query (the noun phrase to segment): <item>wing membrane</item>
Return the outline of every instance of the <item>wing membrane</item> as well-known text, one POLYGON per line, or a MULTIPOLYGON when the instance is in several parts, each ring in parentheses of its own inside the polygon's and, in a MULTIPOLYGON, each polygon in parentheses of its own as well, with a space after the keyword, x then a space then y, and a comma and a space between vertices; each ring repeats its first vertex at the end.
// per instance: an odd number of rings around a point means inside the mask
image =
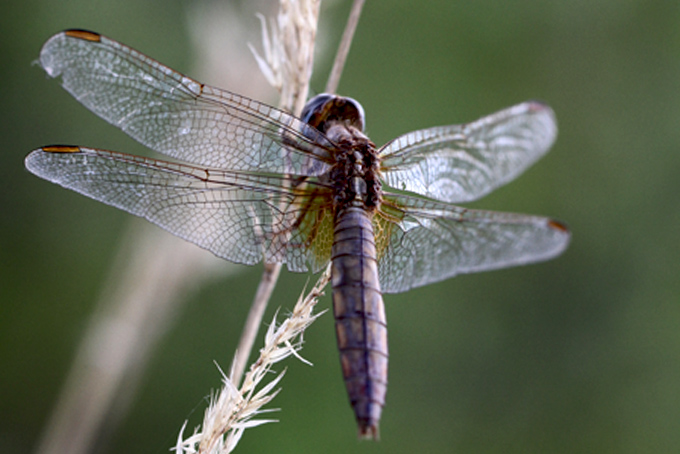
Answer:
POLYGON ((553 111, 546 105, 536 102, 524 102, 468 124, 439 127, 416 131, 402 136, 385 145, 381 150, 384 181, 390 186, 397 189, 409 191, 449 203, 461 203, 477 199, 515 178, 545 153, 554 142, 557 130, 553 111))
POLYGON ((26 167, 33 173, 45 179, 146 219, 176 235, 233 262, 251 265, 261 261, 286 263, 289 269, 296 272, 319 271, 328 260, 331 243, 314 240, 329 216, 321 202, 325 197, 313 197, 314 193, 321 196, 327 189, 321 185, 284 178, 200 168, 192 166, 149 159, 102 150, 74 147, 55 146, 37 149, 26 157, 26 167))
MULTIPOLYGON (((218 256, 237 263, 254 264, 261 261, 286 263, 290 271, 319 271, 329 260, 333 231, 333 191, 315 178, 329 171, 335 146, 322 134, 287 113, 249 99, 195 81, 119 43, 95 33, 71 30, 55 35, 43 46, 39 62, 51 77, 61 76, 64 88, 89 109, 151 149, 197 166, 148 159, 108 151, 77 147, 53 146, 35 150, 26 159, 26 167, 38 176, 144 218, 218 256)), ((554 114, 548 106, 528 101, 471 123, 416 131, 395 139, 380 150, 385 184, 443 202, 387 192, 374 222, 383 291, 399 292, 468 272, 481 271, 545 260, 559 254, 569 242, 569 232, 564 226, 548 218, 462 209, 445 202, 471 201, 512 180, 548 150, 557 135, 554 114)))
POLYGON ((458 274, 483 271, 547 260, 561 253, 569 242, 570 234, 565 226, 549 218, 517 214, 464 209, 453 205, 406 196, 387 195, 385 199, 385 210, 391 210, 390 218, 401 211, 400 221, 389 229, 388 239, 377 238, 377 242, 383 246, 382 257, 379 263, 382 290, 387 293, 396 293, 446 279, 458 274), (402 211, 396 207, 409 207, 402 211))
POLYGON ((242 171, 255 171, 302 175, 318 175, 325 172, 328 166, 323 162, 329 157, 325 147, 333 146, 322 134, 287 113, 250 99, 213 87, 201 84, 120 43, 95 33, 72 30, 57 34, 45 43, 40 53, 40 64, 51 77, 62 76, 62 86, 85 106, 99 116, 122 130, 141 143, 156 151, 180 160, 204 166, 242 171))

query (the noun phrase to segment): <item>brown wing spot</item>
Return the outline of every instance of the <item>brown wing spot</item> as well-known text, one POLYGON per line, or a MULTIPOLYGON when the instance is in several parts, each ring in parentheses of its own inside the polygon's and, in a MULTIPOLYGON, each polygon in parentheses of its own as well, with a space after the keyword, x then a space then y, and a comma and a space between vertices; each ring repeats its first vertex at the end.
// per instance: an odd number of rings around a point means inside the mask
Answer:
POLYGON ((558 221, 554 220, 549 220, 548 222, 548 226, 552 228, 563 232, 568 233, 569 231, 568 227, 564 224, 558 221))
POLYGON ((77 153, 81 152, 80 147, 76 146, 51 145, 51 146, 42 147, 41 150, 48 153, 77 153))
POLYGON ((101 42, 101 35, 90 31, 75 29, 71 29, 73 30, 68 30, 64 32, 66 36, 85 40, 95 42, 101 42))

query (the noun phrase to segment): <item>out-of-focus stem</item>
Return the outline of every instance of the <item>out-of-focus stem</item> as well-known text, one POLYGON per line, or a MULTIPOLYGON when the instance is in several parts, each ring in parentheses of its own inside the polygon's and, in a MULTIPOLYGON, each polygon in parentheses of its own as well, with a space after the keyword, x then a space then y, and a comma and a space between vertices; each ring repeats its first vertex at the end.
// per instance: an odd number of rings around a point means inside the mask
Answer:
POLYGON ((237 386, 241 379, 251 352, 269 300, 278 278, 281 268, 281 264, 265 264, 264 270, 252 305, 248 314, 235 356, 230 379, 237 386))
POLYGON ((338 48, 332 69, 328 79, 325 91, 327 93, 336 93, 340 79, 351 44, 361 13, 365 0, 354 0, 350 14, 338 48))

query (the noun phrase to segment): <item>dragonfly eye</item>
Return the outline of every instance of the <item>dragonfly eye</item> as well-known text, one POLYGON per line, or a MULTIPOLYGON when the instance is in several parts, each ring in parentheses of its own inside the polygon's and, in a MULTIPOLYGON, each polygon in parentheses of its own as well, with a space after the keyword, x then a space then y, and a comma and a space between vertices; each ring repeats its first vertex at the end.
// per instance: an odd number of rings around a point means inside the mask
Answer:
POLYGON ((302 121, 314 127, 320 131, 325 132, 329 124, 335 122, 345 122, 358 129, 363 132, 365 123, 365 116, 363 108, 359 102, 351 98, 323 93, 310 99, 305 106, 302 112, 301 117, 302 121))

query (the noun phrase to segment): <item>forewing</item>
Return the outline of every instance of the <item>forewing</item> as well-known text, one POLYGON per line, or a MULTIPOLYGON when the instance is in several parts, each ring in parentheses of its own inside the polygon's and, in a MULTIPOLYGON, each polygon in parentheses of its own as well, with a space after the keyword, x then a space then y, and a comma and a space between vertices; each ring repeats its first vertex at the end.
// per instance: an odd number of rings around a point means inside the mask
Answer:
POLYGON ((286 263, 291 272, 319 271, 328 260, 331 245, 314 241, 320 225, 328 218, 323 206, 325 187, 294 179, 224 171, 149 159, 118 153, 81 147, 53 146, 35 150, 28 155, 25 163, 28 170, 40 177, 153 222, 168 231, 230 261, 250 265, 263 261, 286 263))
POLYGON ((402 136, 385 145, 380 151, 382 162, 382 171, 385 183, 393 188, 412 192, 449 203, 459 203, 474 200, 515 178, 539 158, 546 153, 555 140, 557 129, 553 111, 547 105, 537 102, 524 102, 468 124, 439 127, 415 131, 402 136))
POLYGON ((387 195, 374 223, 378 225, 376 238, 379 252, 379 272, 382 290, 387 293, 395 293, 446 279, 462 273, 476 272, 532 263, 549 259, 561 253, 567 246, 570 236, 568 229, 562 224, 549 218, 526 215, 466 209, 452 205, 405 196, 387 195))
POLYGON ((70 30, 55 35, 46 42, 41 51, 40 64, 51 77, 61 76, 63 87, 92 112, 119 128, 141 143, 156 151, 180 160, 204 166, 242 171, 254 171, 301 175, 319 175, 327 169, 328 147, 333 146, 322 134, 287 113, 258 102, 193 80, 122 44, 92 32, 70 30))

